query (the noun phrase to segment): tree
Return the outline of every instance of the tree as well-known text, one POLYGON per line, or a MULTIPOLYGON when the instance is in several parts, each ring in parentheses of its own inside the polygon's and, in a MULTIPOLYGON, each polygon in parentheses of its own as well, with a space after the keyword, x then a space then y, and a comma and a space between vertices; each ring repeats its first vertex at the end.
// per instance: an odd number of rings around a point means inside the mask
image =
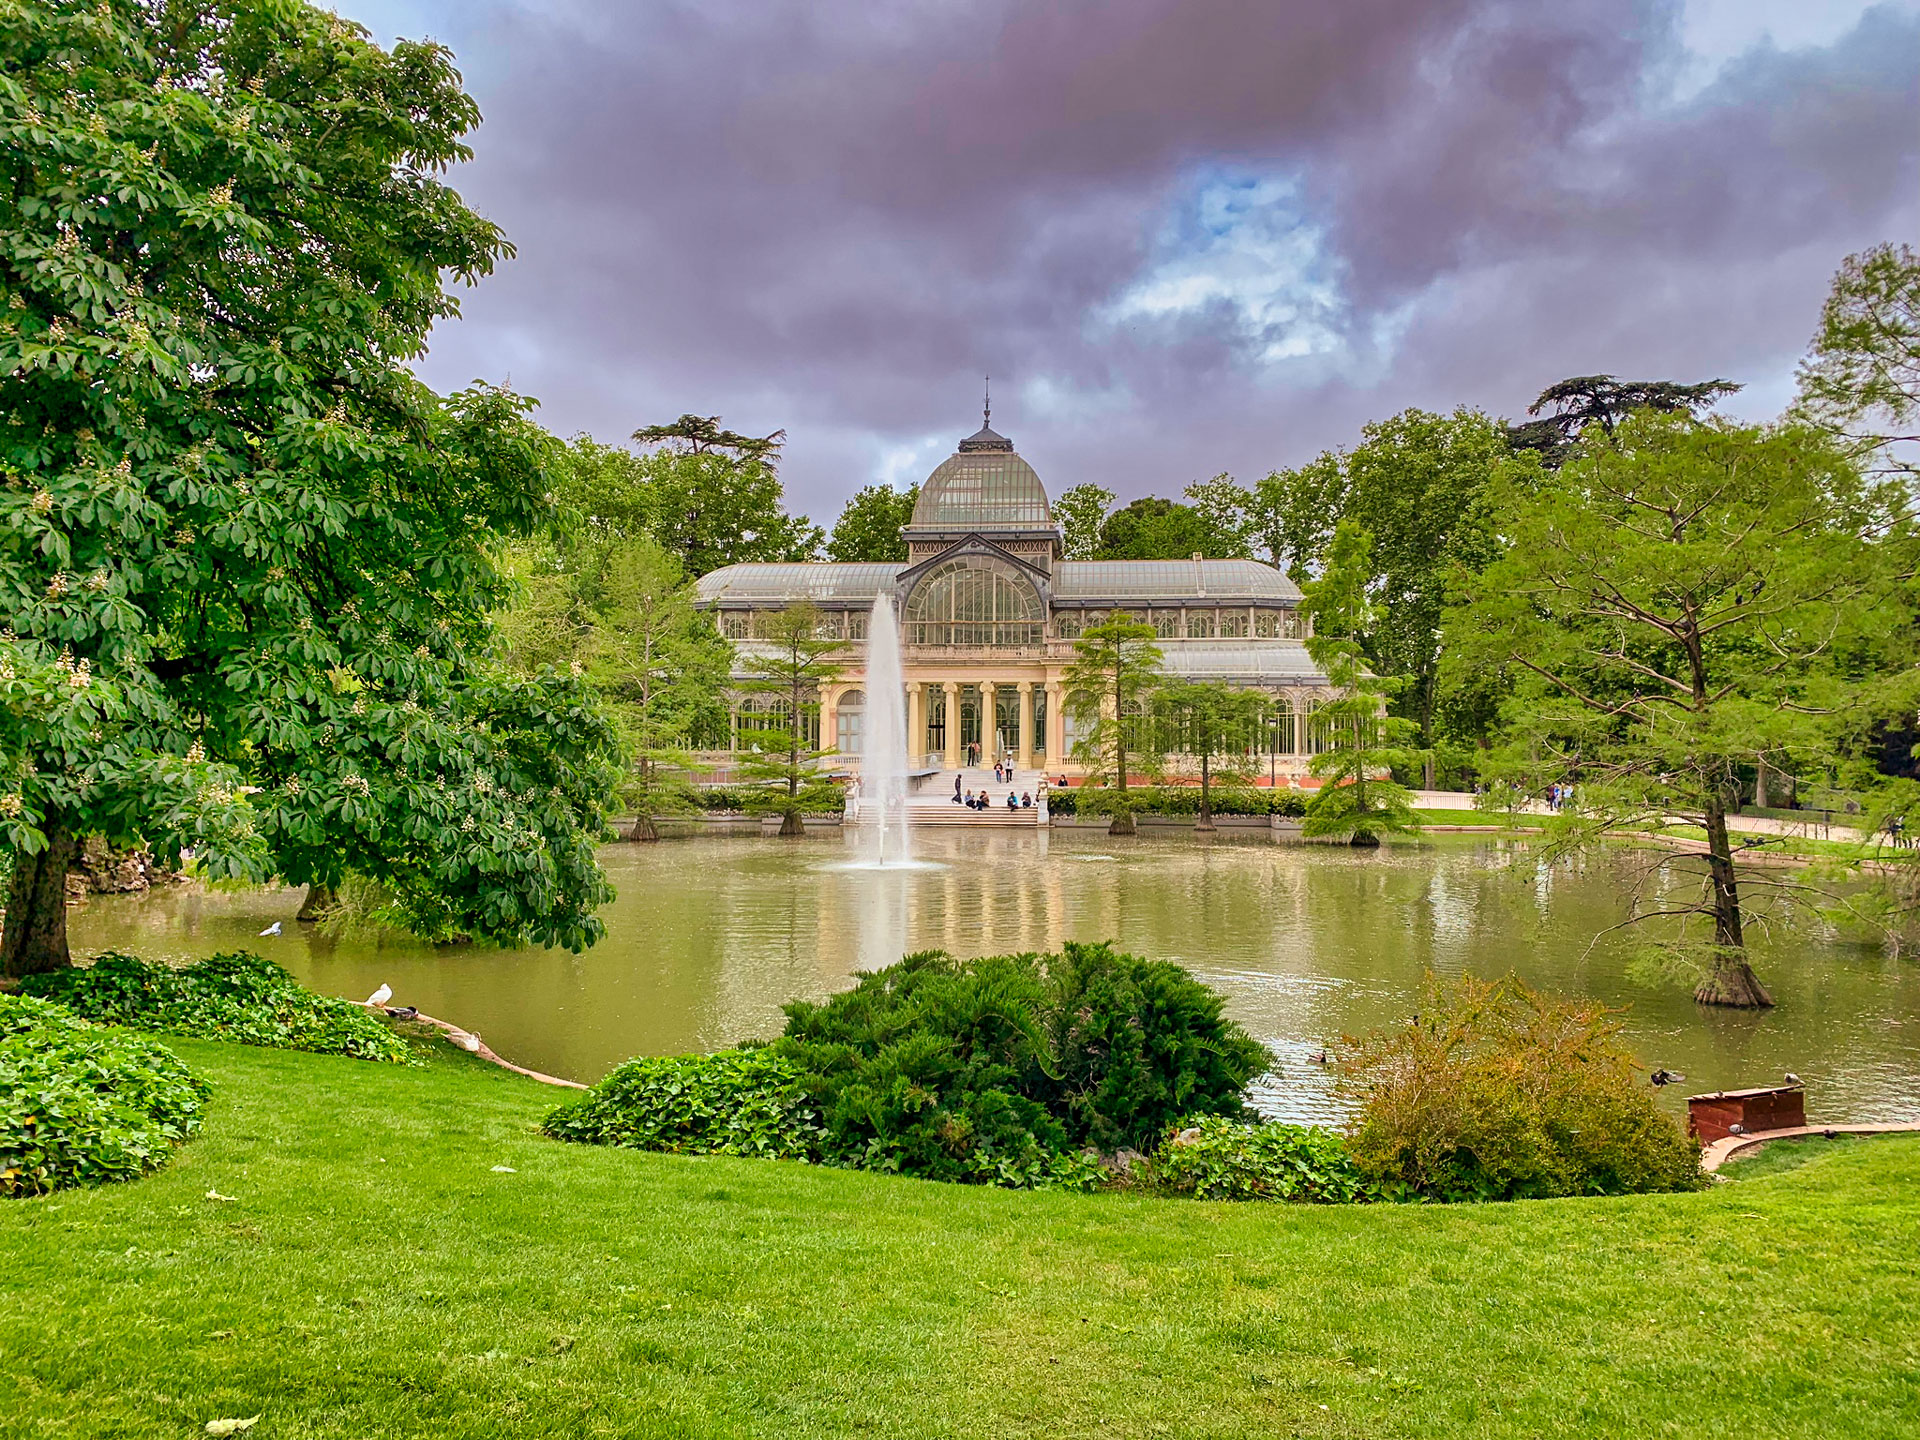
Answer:
POLYGON ((1639 409, 1698 417, 1722 397, 1739 392, 1741 384, 1722 379, 1690 384, 1670 381, 1622 381, 1605 374, 1570 378, 1548 386, 1528 409, 1529 416, 1541 417, 1506 429, 1514 450, 1537 452, 1544 468, 1557 469, 1568 460, 1585 427, 1596 423, 1609 439, 1621 421, 1639 409))
POLYGON ((435 175, 470 154, 460 138, 479 121, 444 48, 405 41, 384 53, 357 26, 304 4, 241 0, 205 9, 114 1, 93 7, 14 4, 0 31, 0 676, 0 833, 17 858, 0 959, 9 976, 66 965, 63 872, 80 836, 148 842, 169 861, 187 846, 205 875, 328 885, 349 871, 381 877, 418 930, 584 947, 602 932, 593 909, 611 893, 594 859, 610 779, 611 731, 584 683, 569 674, 514 678, 491 667, 487 617, 506 589, 494 557, 502 535, 530 533, 545 515, 552 441, 525 417, 530 401, 484 386, 441 400, 408 371, 434 322, 458 312, 440 277, 477 281, 509 247, 435 175))
POLYGON ((918 485, 903 491, 877 484, 864 487, 850 498, 834 526, 826 547, 829 559, 840 562, 905 562, 909 554, 903 530, 910 523, 919 492, 918 485))
POLYGON ((1228 473, 1221 472, 1210 479, 1189 484, 1183 492, 1201 519, 1207 533, 1200 552, 1211 558, 1250 558, 1253 496, 1228 473))
POLYGON ((1837 275, 1809 354, 1800 366, 1795 416, 1826 431, 1852 452, 1882 472, 1914 477, 1920 470, 1914 447, 1920 444, 1920 254, 1907 245, 1884 244, 1847 258, 1837 275))
POLYGON ((806 517, 787 515, 776 462, 782 431, 757 440, 717 429, 717 418, 683 417, 672 425, 645 427, 634 432, 634 440, 658 447, 639 457, 634 468, 600 466, 588 473, 625 487, 637 485, 639 493, 630 504, 658 544, 677 555, 689 578, 735 563, 812 560, 825 537, 806 517))
POLYGON ((678 420, 665 424, 642 427, 634 432, 633 439, 645 445, 661 445, 679 454, 721 454, 743 461, 758 461, 772 468, 776 467, 786 433, 783 428, 763 437, 754 437, 721 429, 719 416, 704 417, 684 413, 678 420))
MULTIPOLYGON (((1299 584, 1323 568, 1336 526, 1349 519, 1369 534, 1368 625, 1350 637, 1359 640, 1372 673, 1395 681, 1392 713, 1415 723, 1429 789, 1443 720, 1464 722, 1455 737, 1462 750, 1480 738, 1487 711, 1479 693, 1449 694, 1443 684, 1441 624, 1450 586, 1459 572, 1479 570, 1499 548, 1482 496, 1491 482, 1505 473, 1523 479, 1534 473, 1533 460, 1510 454, 1502 426, 1485 414, 1462 407, 1448 416, 1414 409, 1364 427, 1361 443, 1350 451, 1327 452, 1297 470, 1272 473, 1261 483, 1255 499, 1257 524, 1268 552, 1299 584)), ((1471 687, 1477 677, 1460 674, 1458 683, 1471 687)))
POLYGON ((1075 758, 1088 768, 1090 783, 1113 786, 1111 835, 1133 835, 1137 829, 1128 797, 1128 722, 1157 679, 1163 658, 1152 626, 1128 620, 1110 620, 1087 629, 1075 643, 1075 657, 1064 673, 1069 708, 1081 733, 1074 747, 1075 758))
POLYGON ((751 778, 779 786, 758 792, 749 799, 761 812, 782 814, 782 836, 804 835, 804 810, 834 806, 836 788, 820 777, 814 763, 828 750, 809 744, 805 724, 807 706, 839 673, 830 657, 843 642, 823 632, 821 611, 806 601, 767 616, 754 648, 745 655, 745 667, 751 678, 744 688, 750 693, 776 697, 770 724, 753 734, 758 750, 743 755, 740 766, 751 778))
POLYGON ((1222 774, 1235 785, 1244 785, 1249 777, 1248 762, 1253 752, 1250 740, 1261 727, 1266 701, 1259 692, 1218 682, 1180 682, 1161 685, 1153 694, 1152 707, 1165 735, 1157 748, 1191 757, 1198 765, 1201 795, 1196 830, 1204 832, 1215 830, 1211 801, 1214 782, 1222 774))
POLYGON ((633 841, 657 840, 656 815, 697 811, 693 782, 695 737, 714 726, 732 666, 733 648, 696 607, 694 588, 684 581, 678 562, 647 537, 611 545, 599 572, 586 651, 586 674, 617 719, 629 770, 621 797, 634 807, 635 820, 627 838, 633 841))
POLYGON ((1186 559, 1195 554, 1205 554, 1212 535, 1206 517, 1192 507, 1160 497, 1150 496, 1137 499, 1110 514, 1102 525, 1095 559, 1114 560, 1186 559))
POLYGON ((1834 759, 1836 738, 1874 693, 1853 662, 1880 647, 1901 624, 1890 547, 1874 542, 1900 492, 1866 482, 1846 454, 1807 428, 1746 426, 1643 412, 1586 444, 1550 487, 1510 488, 1500 498, 1506 552, 1462 590, 1462 608, 1449 622, 1462 666, 1505 669, 1520 678, 1508 707, 1505 776, 1533 793, 1553 781, 1576 781, 1579 804, 1559 823, 1557 846, 1585 845, 1612 831, 1683 822, 1705 831, 1703 893, 1695 903, 1664 902, 1658 913, 1711 922, 1696 999, 1709 1004, 1764 1006, 1772 1002, 1747 961, 1740 879, 1725 817, 1738 768, 1765 759, 1788 770, 1822 765, 1834 759))
POLYGON ((1092 560, 1099 548, 1102 525, 1115 499, 1114 492, 1092 483, 1084 483, 1066 490, 1052 504, 1052 513, 1062 528, 1064 557, 1070 560, 1092 560))
POLYGON ((1373 675, 1366 667, 1364 649, 1357 638, 1375 623, 1367 585, 1372 568, 1371 537, 1352 520, 1342 520, 1334 533, 1321 577, 1303 587, 1302 612, 1312 618, 1313 630, 1306 643, 1310 657, 1327 678, 1333 697, 1316 710, 1312 722, 1319 728, 1324 746, 1310 760, 1310 772, 1322 778, 1322 787, 1307 809, 1303 832, 1308 837, 1344 835, 1354 847, 1377 847, 1380 834, 1418 829, 1407 791, 1380 773, 1413 763, 1415 756, 1404 744, 1416 728, 1410 722, 1385 714, 1385 700, 1402 682, 1373 675))

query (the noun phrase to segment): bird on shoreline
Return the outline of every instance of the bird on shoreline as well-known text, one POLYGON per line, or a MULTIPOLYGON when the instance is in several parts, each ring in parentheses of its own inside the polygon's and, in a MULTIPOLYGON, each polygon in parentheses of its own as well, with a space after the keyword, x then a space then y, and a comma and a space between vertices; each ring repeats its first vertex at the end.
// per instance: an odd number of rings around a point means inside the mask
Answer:
POLYGON ((1662 1068, 1654 1070, 1650 1076, 1650 1083, 1656 1087, 1663 1087, 1668 1085, 1682 1082, 1686 1079, 1685 1075, 1662 1068))
POLYGON ((1804 1083, 1798 1075, 1788 1070, 1785 1074, 1785 1081, 1791 1085, 1800 1085, 1804 1083))
POLYGON ((393 993, 389 984, 382 983, 365 1003, 369 1007, 382 1006, 390 999, 393 993))
POLYGON ((282 922, 276 921, 258 933, 261 937, 279 936, 282 932, 282 922))

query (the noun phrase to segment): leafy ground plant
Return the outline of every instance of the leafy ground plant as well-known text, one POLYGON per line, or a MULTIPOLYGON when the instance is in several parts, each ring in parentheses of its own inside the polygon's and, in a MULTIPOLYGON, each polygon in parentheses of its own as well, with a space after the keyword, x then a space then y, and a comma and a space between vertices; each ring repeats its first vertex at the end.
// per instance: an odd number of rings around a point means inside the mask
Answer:
POLYGON ((1276 1123, 1249 1124, 1210 1115, 1172 1134, 1152 1160, 1154 1182, 1167 1190, 1208 1200, 1261 1201, 1344 1204, 1397 1198, 1400 1187, 1381 1184, 1364 1175, 1355 1165, 1344 1139, 1333 1130, 1276 1123))
POLYGON ((556 1109, 543 1121, 543 1130, 558 1139, 676 1153, 756 1156, 764 1158, 818 1160, 824 1131, 818 1110, 804 1090, 801 1074, 790 1062, 763 1049, 732 1049, 704 1055, 634 1059, 620 1066, 580 1098, 556 1109))
POLYGON ((249 952, 221 953, 181 969, 116 952, 105 952, 86 967, 32 976, 22 986, 29 993, 55 1001, 89 1020, 169 1033, 226 1039, 259 1046, 337 1054, 373 1061, 409 1063, 412 1054, 406 1042, 362 1006, 305 991, 281 966, 249 952))
POLYGON ((16 1197, 137 1178, 165 1164, 173 1147, 195 1133, 210 1089, 170 1051, 149 1039, 101 1030, 46 1000, 0 993, 0 1196, 16 1197))

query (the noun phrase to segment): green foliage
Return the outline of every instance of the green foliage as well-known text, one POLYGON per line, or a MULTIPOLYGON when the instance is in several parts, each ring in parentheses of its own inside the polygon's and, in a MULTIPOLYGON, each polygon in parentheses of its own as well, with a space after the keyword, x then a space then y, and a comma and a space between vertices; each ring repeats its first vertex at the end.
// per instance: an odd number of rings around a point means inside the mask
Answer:
POLYGON ((847 502, 833 528, 825 549, 830 560, 838 562, 905 562, 909 556, 903 529, 910 521, 920 491, 917 485, 900 492, 887 485, 874 484, 861 488, 847 502))
POLYGON ((1656 826, 1675 816, 1705 828, 1709 860, 1695 912, 1711 920, 1715 968, 1700 998, 1765 1005, 1766 995, 1740 957, 1745 927, 1725 814, 1739 771, 1762 761, 1786 773, 1819 773, 1835 760, 1848 729, 1896 704, 1911 707, 1908 627, 1899 593, 1900 547, 1881 539, 1907 505, 1900 488, 1871 483, 1820 434, 1800 427, 1751 427, 1642 412, 1621 423, 1610 440, 1592 430, 1552 486, 1508 488, 1497 497, 1509 546, 1502 558, 1461 587, 1461 607, 1449 618, 1450 666, 1510 676, 1503 746, 1488 758, 1487 774, 1536 795, 1551 781, 1576 781, 1580 811, 1559 821, 1560 844, 1584 844, 1608 830, 1656 826))
POLYGON ((1129 765, 1133 763, 1158 764, 1153 753, 1129 755, 1127 719, 1143 706, 1146 696, 1158 679, 1163 658, 1152 626, 1120 618, 1090 627, 1074 642, 1075 657, 1064 672, 1068 708, 1077 723, 1078 737, 1073 748, 1074 758, 1083 765, 1092 784, 1111 785, 1116 792, 1116 825, 1124 823, 1129 765))
POLYGON ((47 1193, 62 1188, 134 1179, 164 1165, 174 1147, 198 1130, 210 1086, 190 1073, 173 1053, 149 1039, 98 1029, 45 999, 0 993, 0 1196, 15 1197, 47 1193))
POLYGON ((968 1183, 1088 1189, 1105 1177, 1089 1150, 1148 1147, 1174 1119, 1191 1114, 1241 1115, 1244 1086, 1269 1063, 1266 1051, 1223 1015, 1220 997, 1174 965, 1114 953, 1109 946, 1068 945, 1062 954, 1005 956, 958 962, 936 951, 914 955, 822 1003, 792 1002, 784 1036, 770 1045, 703 1056, 633 1061, 547 1119, 547 1131, 563 1139, 702 1153, 759 1154, 968 1183))
POLYGON ((1191 506, 1156 496, 1138 498, 1107 516, 1101 526, 1099 543, 1093 559, 1109 560, 1185 559, 1196 553, 1206 554, 1214 536, 1207 517, 1191 506))
MULTIPOLYGON (((609 894, 594 859, 610 734, 578 680, 500 678, 488 665, 487 615, 504 597, 498 542, 544 523, 552 447, 520 397, 484 385, 443 400, 409 370, 434 324, 458 312, 441 279, 475 282, 509 247, 437 174, 463 159, 478 113, 443 47, 404 41, 383 52, 357 26, 307 4, 236 0, 216 7, 10 4, 0 24, 0 765, 20 778, 0 798, 0 840, 30 858, 83 833, 149 841, 169 863, 188 845, 208 876, 334 882, 347 870, 378 874, 433 923, 498 938, 584 946, 600 933, 591 911, 609 894)), ((15 971, 68 963, 54 885, 14 886, 4 960, 15 971)))
MULTIPOLYGON (((1215 789, 1210 807, 1215 815, 1275 815, 1294 818, 1304 815, 1310 798, 1300 791, 1282 788, 1233 787, 1215 789)), ((1128 807, 1137 815, 1198 815, 1201 804, 1200 788, 1194 785, 1132 786, 1127 793, 1128 807)), ((1111 789, 1092 785, 1051 789, 1048 793, 1049 814, 1110 814, 1115 795, 1111 789)))
POLYGON ((615 483, 620 492, 604 501, 592 491, 574 490, 571 497, 590 512, 623 511, 637 518, 658 544, 678 558, 686 574, 693 579, 729 564, 768 561, 801 561, 815 559, 824 539, 820 527, 786 512, 777 466, 781 432, 759 439, 717 430, 717 418, 684 416, 674 424, 641 428, 633 434, 636 442, 657 447, 629 462, 611 462, 601 453, 588 477, 615 483))
POLYGON ((1152 1173, 1157 1186, 1209 1200, 1344 1204, 1394 1198, 1387 1189, 1363 1176, 1354 1164, 1343 1137, 1334 1131, 1269 1122, 1252 1124, 1217 1116, 1205 1116, 1192 1127, 1177 1130, 1152 1158, 1152 1173))
POLYGON ((1442 673, 1442 624, 1450 587, 1457 573, 1477 571, 1498 553, 1498 540, 1485 497, 1490 484, 1502 476, 1524 477, 1538 472, 1532 458, 1513 456, 1500 423, 1477 411, 1461 408, 1446 416, 1413 409, 1363 428, 1361 443, 1349 451, 1327 451, 1298 469, 1271 473, 1255 488, 1249 525, 1270 560, 1303 584, 1326 567, 1337 526, 1348 521, 1372 535, 1365 582, 1369 608, 1366 626, 1353 633, 1372 673, 1399 682, 1388 696, 1392 713, 1417 723, 1422 748, 1432 748, 1444 732, 1477 743, 1493 719, 1493 701, 1470 676, 1442 673))
POLYGON ((772 1047, 806 1070, 829 1129, 828 1156, 840 1162, 949 1180, 1026 1184, 1050 1156, 1085 1149, 1148 1148, 1176 1118, 1197 1113, 1239 1115, 1245 1085, 1269 1063, 1265 1050, 1222 1014, 1221 997, 1174 965, 1115 953, 1109 946, 1068 944, 1061 954, 1005 956, 956 961, 937 951, 913 955, 823 1003, 792 1002, 785 1036, 772 1047))
POLYGON ((1793 414, 1831 434, 1844 449, 1882 471, 1917 476, 1916 446, 1920 444, 1920 253, 1908 245, 1883 244, 1847 258, 1837 274, 1809 354, 1798 370, 1799 394, 1793 414))
POLYGON ((819 609, 804 601, 768 616, 758 637, 760 643, 746 655, 744 667, 749 677, 744 690, 773 697, 780 708, 767 727, 742 738, 758 748, 741 750, 735 760, 747 777, 767 783, 742 790, 749 809, 757 813, 783 814, 783 833, 799 833, 804 813, 838 807, 838 790, 820 774, 815 764, 828 750, 810 742, 805 726, 806 713, 822 689, 836 677, 840 668, 832 658, 844 643, 823 629, 819 609))
POLYGON ((221 953, 180 969, 109 951, 85 967, 32 976, 24 984, 28 993, 50 999, 93 1022, 277 1048, 303 1050, 383 1062, 412 1063, 409 1048, 386 1024, 363 1007, 341 999, 316 995, 300 987, 282 967, 249 952, 221 953))
POLYGON ((1355 845, 1376 842, 1379 834, 1417 830, 1408 792, 1393 781, 1378 778, 1379 773, 1411 765, 1416 757, 1405 745, 1416 728, 1409 722, 1385 713, 1385 697, 1402 687, 1400 682, 1374 675, 1367 669, 1359 637, 1374 622, 1367 581, 1370 570, 1371 537, 1351 521, 1343 520, 1336 530, 1321 578, 1303 587, 1302 612, 1312 617, 1314 628, 1306 643, 1311 658, 1326 676, 1333 696, 1319 707, 1311 722, 1320 729, 1322 744, 1310 761, 1310 770, 1324 782, 1306 809, 1305 836, 1347 836, 1355 845))
POLYGON ((1099 551, 1103 525, 1116 497, 1113 492, 1088 481, 1070 488, 1054 498, 1050 507, 1055 520, 1062 530, 1064 558, 1071 560, 1092 560, 1099 551))
POLYGON ((690 1154, 730 1154, 775 1159, 818 1160, 824 1135, 818 1111, 803 1086, 801 1074, 790 1061, 766 1049, 730 1049, 707 1055, 634 1059, 618 1067, 580 1098, 554 1110, 543 1122, 545 1132, 561 1140, 690 1154))
POLYGON ((1223 782, 1230 790, 1247 787, 1266 741, 1266 697, 1257 691, 1220 682, 1187 682, 1163 684, 1151 694, 1150 709, 1161 734, 1155 748, 1159 752, 1177 754, 1197 768, 1200 783, 1198 815, 1210 821, 1216 787, 1223 782))
POLYGON ((1515 450, 1539 453, 1543 467, 1557 469, 1572 457, 1583 433, 1590 424, 1611 438, 1620 422, 1638 410, 1698 416, 1711 409, 1718 400, 1738 392, 1742 385, 1722 379, 1689 384, 1669 381, 1621 381, 1606 374, 1570 378, 1551 385, 1529 406, 1528 415, 1539 418, 1506 429, 1507 439, 1515 450))
POLYGON ((1444 1201, 1476 1201, 1701 1189, 1697 1144, 1660 1110, 1619 1037, 1620 1023, 1600 1004, 1545 998, 1512 977, 1489 984, 1465 975, 1452 983, 1432 979, 1420 1013, 1404 1024, 1349 1043, 1355 1049, 1341 1063, 1342 1078, 1362 1103, 1349 1128, 1350 1153, 1358 1170, 1377 1186, 1403 1186, 1414 1194, 1444 1201))

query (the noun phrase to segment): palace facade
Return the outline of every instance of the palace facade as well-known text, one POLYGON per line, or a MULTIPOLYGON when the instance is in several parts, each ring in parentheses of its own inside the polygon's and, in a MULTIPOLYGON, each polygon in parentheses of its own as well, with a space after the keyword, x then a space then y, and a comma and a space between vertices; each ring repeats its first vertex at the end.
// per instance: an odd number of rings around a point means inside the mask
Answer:
MULTIPOLYGON (((1306 654, 1298 588, 1277 568, 1251 560, 1072 561, 1066 559, 1038 473, 989 422, 924 482, 908 527, 906 563, 738 564, 711 572, 696 582, 699 601, 742 654, 752 653, 763 615, 809 600, 848 643, 842 669, 803 722, 811 737, 852 761, 862 753, 866 704, 863 643, 870 612, 879 596, 892 597, 900 621, 910 747, 915 764, 953 770, 977 753, 982 763, 1009 756, 1022 768, 1073 776, 1074 729, 1062 680, 1084 628, 1123 615, 1155 627, 1169 680, 1214 680, 1257 689, 1271 697, 1270 722, 1257 742, 1263 779, 1301 776, 1314 738, 1310 715, 1327 693, 1325 679, 1306 654)), ((742 694, 733 711, 736 744, 760 725, 755 708, 771 698, 742 694)))

